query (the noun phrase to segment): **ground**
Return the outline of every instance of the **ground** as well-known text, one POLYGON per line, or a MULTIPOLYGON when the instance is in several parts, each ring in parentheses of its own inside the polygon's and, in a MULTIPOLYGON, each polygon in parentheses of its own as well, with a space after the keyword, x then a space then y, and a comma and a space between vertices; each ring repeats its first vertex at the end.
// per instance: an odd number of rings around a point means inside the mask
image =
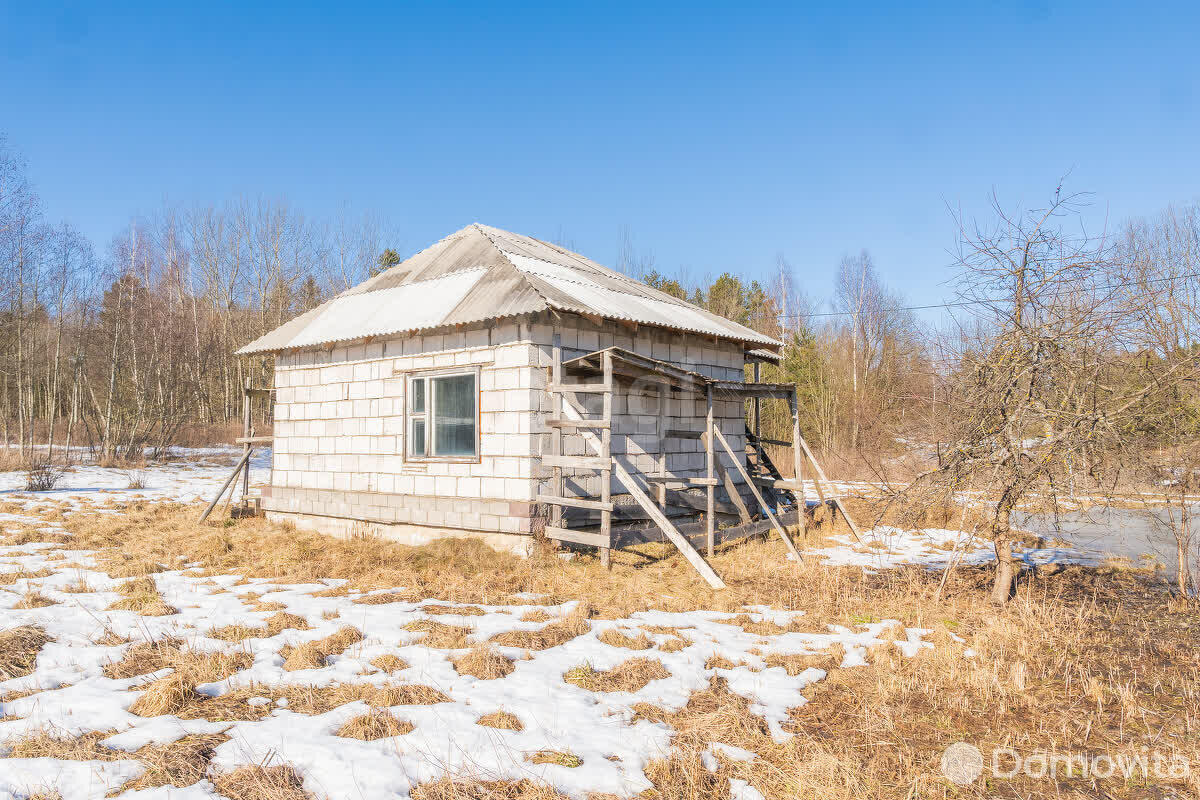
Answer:
POLYGON ((611 573, 590 557, 517 559, 458 541, 412 549, 373 539, 333 540, 256 520, 198 523, 195 502, 220 484, 229 452, 193 451, 136 475, 92 466, 69 475, 55 493, 25 493, 10 475, 0 527, 0 798, 358 798, 741 797, 1196 797, 1196 778, 1179 765, 1200 765, 1195 734, 1200 706, 1197 615, 1135 571, 1104 566, 1068 549, 1023 549, 1030 570, 1008 609, 986 606, 987 551, 953 530, 877 527, 858 543, 839 528, 811 533, 800 562, 788 561, 779 542, 755 541, 727 547, 712 560, 730 588, 712 593, 680 559, 653 545, 619 556, 611 573), (948 779, 942 755, 958 741, 985 753, 984 775, 960 785, 948 779), (1029 765, 1048 753, 1079 754, 1078 768, 1040 776, 1029 765), (1094 759, 1143 756, 1146 764, 1104 775, 1094 759))

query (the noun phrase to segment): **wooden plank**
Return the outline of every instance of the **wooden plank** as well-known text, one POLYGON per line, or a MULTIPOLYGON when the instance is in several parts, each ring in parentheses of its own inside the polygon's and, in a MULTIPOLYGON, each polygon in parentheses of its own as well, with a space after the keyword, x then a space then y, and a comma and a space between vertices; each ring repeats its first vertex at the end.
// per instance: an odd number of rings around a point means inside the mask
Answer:
POLYGON ((756 485, 769 488, 780 489, 791 491, 802 491, 803 487, 793 480, 787 479, 777 479, 766 477, 754 476, 753 481, 756 485))
POLYGON ((612 461, 601 457, 585 456, 543 455, 542 459, 543 465, 572 469, 605 470, 612 461))
POLYGON ((704 432, 678 429, 666 429, 665 436, 668 438, 693 439, 698 440, 703 438, 704 432))
POLYGON ((239 437, 235 439, 235 443, 240 444, 272 444, 274 440, 274 436, 255 436, 251 437, 239 437))
POLYGON ((566 392, 577 393, 603 393, 611 391, 609 385, 601 383, 593 384, 565 384, 558 382, 553 382, 547 387, 547 391, 562 393, 566 392))
POLYGON ((737 510, 740 521, 744 524, 751 522, 751 514, 735 484, 732 477, 723 464, 718 461, 716 465, 719 475, 723 483, 725 488, 737 510))
POLYGON ((611 546, 611 538, 592 531, 583 531, 547 525, 545 529, 545 535, 551 539, 607 549, 611 546))
POLYGON ((272 388, 248 388, 244 390, 253 398, 270 399, 276 390, 272 388))
POLYGON ((680 477, 669 475, 644 475, 643 477, 648 481, 658 483, 677 484, 682 487, 700 487, 715 486, 719 484, 716 478, 698 477, 680 477))
POLYGON ((583 498, 563 497, 539 493, 536 497, 537 502, 568 507, 593 510, 606 511, 612 511, 614 507, 611 502, 597 501, 583 498))
POLYGON ((713 381, 711 385, 718 391, 740 395, 744 397, 753 397, 783 399, 788 399, 794 388, 791 384, 749 383, 734 381, 713 381))
POLYGON ((741 474, 744 480, 751 489, 767 517, 772 521, 774 527, 781 537, 790 553, 799 560, 799 554, 786 531, 778 521, 758 489, 750 479, 744 468, 736 457, 727 441, 718 427, 714 427, 714 432, 718 441, 720 442, 734 466, 741 474))
POLYGON ((602 429, 611 427, 611 422, 604 420, 578 420, 550 419, 546 421, 547 427, 570 430, 589 429, 602 429))
MULTIPOLYGON (((725 584, 712 568, 692 546, 690 542, 678 531, 666 516, 650 499, 620 462, 610 458, 613 470, 619 481, 633 498, 640 505, 707 583, 714 589, 725 589, 725 584)), ((564 396, 564 409, 569 417, 583 418, 584 414, 583 410, 575 400, 564 396)), ((593 433, 585 432, 582 437, 594 448, 599 449, 601 445, 593 433)))

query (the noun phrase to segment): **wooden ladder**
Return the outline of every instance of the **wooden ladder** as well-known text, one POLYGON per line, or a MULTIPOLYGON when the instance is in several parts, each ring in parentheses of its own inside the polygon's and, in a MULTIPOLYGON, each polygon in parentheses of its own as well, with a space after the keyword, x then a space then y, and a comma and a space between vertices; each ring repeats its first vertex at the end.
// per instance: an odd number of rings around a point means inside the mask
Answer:
POLYGON ((550 521, 544 530, 547 538, 599 547, 601 564, 611 569, 612 523, 611 481, 612 477, 611 438, 613 390, 613 366, 611 352, 603 352, 603 378, 600 384, 563 384, 561 337, 555 333, 552 350, 551 382, 547 388, 551 399, 551 416, 547 422, 551 433, 551 452, 543 457, 543 463, 554 468, 550 494, 538 494, 537 500, 550 506, 550 521), (599 473, 601 484, 600 499, 596 500, 566 496, 563 468, 593 470, 599 473), (600 419, 565 419, 563 413, 565 392, 602 393, 602 414, 600 419), (567 456, 562 453, 563 430, 579 432, 596 430, 600 432, 598 453, 594 456, 567 456), (566 529, 563 519, 563 507, 601 511, 600 532, 566 529))

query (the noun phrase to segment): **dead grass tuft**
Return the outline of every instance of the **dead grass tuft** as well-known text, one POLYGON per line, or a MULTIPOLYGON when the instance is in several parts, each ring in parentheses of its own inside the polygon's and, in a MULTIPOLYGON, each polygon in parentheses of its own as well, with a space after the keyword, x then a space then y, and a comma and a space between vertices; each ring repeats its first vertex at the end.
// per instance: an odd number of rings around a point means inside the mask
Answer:
POLYGON ((645 658, 635 658, 625 661, 608 671, 596 671, 588 664, 575 667, 565 673, 563 678, 566 682, 594 692, 636 692, 652 681, 670 677, 671 673, 657 659, 645 658))
POLYGON ((485 781, 446 777, 415 786, 411 793, 412 800, 566 800, 566 796, 559 793, 548 785, 527 779, 512 781, 485 781))
POLYGON ((125 582, 118 587, 116 591, 124 598, 109 606, 107 610, 116 610, 133 611, 145 616, 165 616, 179 613, 177 609, 167 604, 158 591, 154 578, 145 575, 125 582))
POLYGON ((467 637, 474 631, 466 627, 450 625, 433 620, 416 620, 404 626, 405 631, 420 632, 427 634, 417 642, 425 647, 444 649, 462 649, 470 646, 467 637))
POLYGON ((582 759, 576 755, 567 751, 543 750, 530 755, 526 758, 530 763, 537 764, 553 764, 569 768, 577 768, 583 764, 582 759))
POLYGON ((35 667, 38 654, 43 646, 52 639, 41 629, 33 626, 23 626, 0 632, 0 681, 30 675, 35 667))
POLYGON ((636 650, 643 650, 653 648, 654 642, 644 633, 640 633, 635 639, 616 629, 609 629, 604 631, 597 637, 600 642, 615 647, 636 650))
POLYGON ((528 650, 543 650, 558 646, 590 631, 590 624, 585 618, 572 616, 558 622, 554 622, 534 631, 509 631, 498 634, 490 639, 491 643, 501 646, 519 647, 528 650))
POLYGON ((398 719, 389 713, 378 709, 372 709, 368 713, 353 718, 344 723, 335 734, 341 737, 370 741, 407 734, 413 730, 415 726, 410 721, 398 719))
POLYGON ((345 626, 332 635, 318 640, 307 642, 293 648, 285 648, 280 652, 285 658, 284 669, 291 671, 323 667, 330 656, 339 655, 352 645, 361 641, 363 637, 359 630, 350 626, 345 626))
POLYGON ((35 589, 31 588, 22 596, 20 601, 13 607, 17 609, 31 609, 45 607, 57 604, 57 601, 50 599, 35 589))
POLYGON ((435 604, 429 604, 421 607, 422 611, 428 614, 439 615, 478 616, 489 613, 483 609, 476 606, 454 606, 435 604))
POLYGON ((476 724, 483 726, 504 730, 520 731, 524 729, 524 725, 518 717, 508 712, 500 710, 483 716, 477 720, 476 724))
POLYGON ((283 765, 266 767, 255 765, 240 768, 231 772, 215 776, 213 782, 218 793, 229 800, 313 800, 312 796, 303 789, 303 782, 298 772, 291 766, 283 765))
POLYGON ((48 577, 54 573, 46 567, 36 571, 29 571, 22 569, 9 572, 0 572, 0 586, 8 586, 16 583, 20 580, 34 579, 48 577))
POLYGON ((395 672, 409 668, 408 662, 401 658, 393 654, 384 654, 371 660, 371 664, 377 668, 385 672, 395 672))
POLYGON ((474 647, 466 653, 453 661, 453 665, 458 673, 472 676, 482 680, 490 680, 502 678, 513 672, 514 668, 513 661, 497 651, 491 646, 487 644, 481 644, 474 647))

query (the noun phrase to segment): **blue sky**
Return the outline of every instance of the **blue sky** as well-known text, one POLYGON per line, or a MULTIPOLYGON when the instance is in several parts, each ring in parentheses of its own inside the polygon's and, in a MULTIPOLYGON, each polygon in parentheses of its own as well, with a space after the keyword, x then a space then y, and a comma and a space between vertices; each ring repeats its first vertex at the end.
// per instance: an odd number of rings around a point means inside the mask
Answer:
POLYGON ((220 203, 237 195, 284 197, 315 216, 344 208, 378 212, 396 232, 396 248, 407 254, 474 220, 545 238, 564 237, 592 258, 614 264, 624 226, 663 271, 705 277, 727 270, 760 277, 785 253, 809 294, 826 297, 840 257, 867 247, 887 280, 917 304, 943 299, 955 229, 947 205, 982 214, 993 188, 1007 205, 1038 204, 1070 170, 1069 188, 1096 192, 1091 217, 1116 221, 1200 197, 1200 60, 1195 42, 1200 16, 1195 3, 1011 3, 664 4, 570 3, 540 4, 332 3, 322 7, 244 3, 69 5, 0 1, 0 129, 26 157, 50 218, 72 221, 103 249, 117 228, 166 204, 220 203))

